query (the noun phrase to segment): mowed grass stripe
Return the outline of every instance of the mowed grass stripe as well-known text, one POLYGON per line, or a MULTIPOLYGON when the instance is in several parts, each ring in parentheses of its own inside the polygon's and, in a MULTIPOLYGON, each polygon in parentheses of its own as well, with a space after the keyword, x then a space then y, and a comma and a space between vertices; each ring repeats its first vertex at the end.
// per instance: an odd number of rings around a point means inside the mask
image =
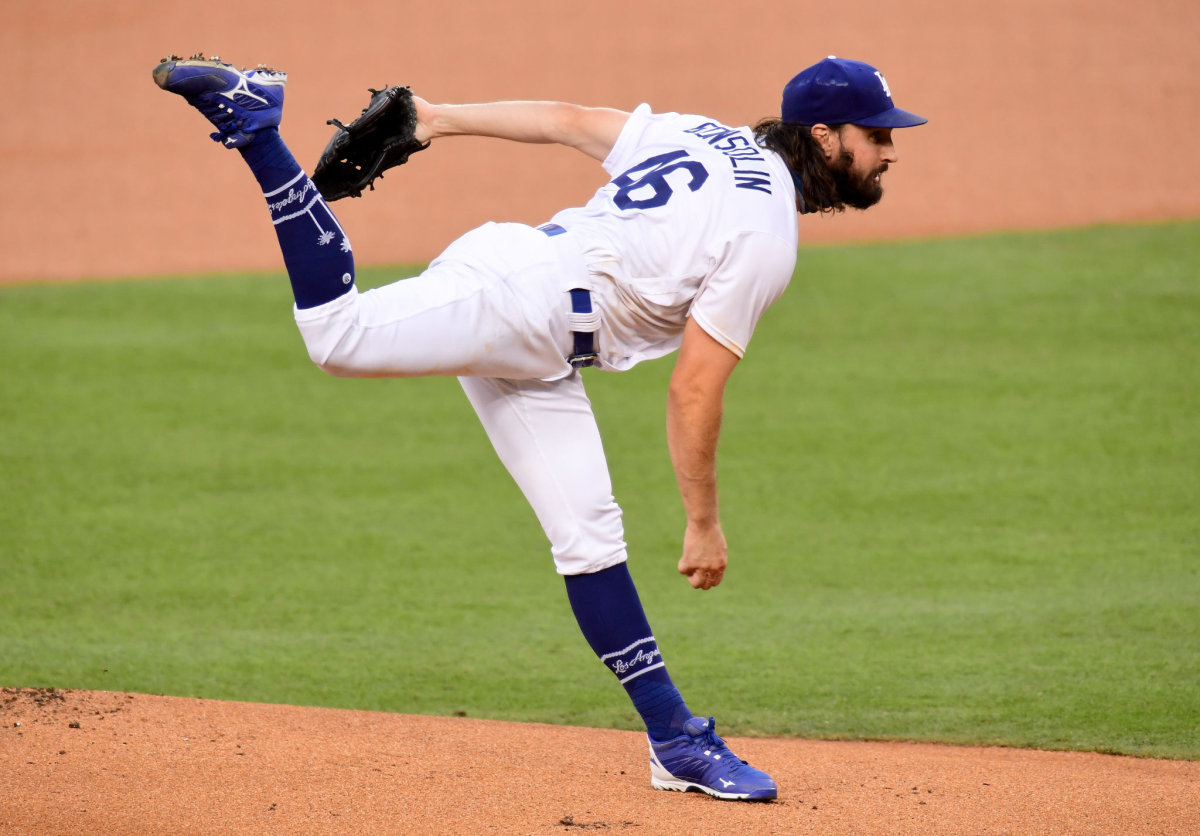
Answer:
MULTIPOLYGON (((626 520, 633 570, 668 662, 690 705, 732 732, 979 742, 1198 758, 1200 745, 1200 223, 1179 223, 802 250, 794 284, 764 319, 730 385, 720 463, 724 520, 732 565, 721 589, 698 594, 674 572, 683 523, 662 429, 670 359, 620 375, 586 372, 626 520)), ((579 636, 538 524, 495 456, 455 380, 355 381, 329 379, 310 365, 291 318, 288 286, 281 274, 0 288, 0 683, 114 690, 638 728, 624 695, 579 636)), ((414 270, 362 270, 360 285, 376 286, 414 270)))

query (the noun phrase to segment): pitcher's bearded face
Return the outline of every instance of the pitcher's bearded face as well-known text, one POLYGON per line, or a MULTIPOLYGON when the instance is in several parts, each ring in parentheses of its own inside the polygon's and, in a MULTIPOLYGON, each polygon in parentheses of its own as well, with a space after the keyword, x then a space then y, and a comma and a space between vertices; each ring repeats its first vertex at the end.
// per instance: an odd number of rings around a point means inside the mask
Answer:
POLYGON ((840 147, 829 164, 830 171, 836 184, 839 196, 846 205, 859 209, 865 209, 878 203, 883 194, 881 176, 898 157, 891 139, 891 129, 867 128, 854 125, 844 125, 836 135, 840 147))

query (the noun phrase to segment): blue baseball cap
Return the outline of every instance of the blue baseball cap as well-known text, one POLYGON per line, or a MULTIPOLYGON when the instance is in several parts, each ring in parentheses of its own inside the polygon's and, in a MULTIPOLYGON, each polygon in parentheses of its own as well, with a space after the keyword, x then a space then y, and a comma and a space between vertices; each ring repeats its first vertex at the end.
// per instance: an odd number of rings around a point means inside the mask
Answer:
POLYGON ((786 123, 807 125, 848 123, 864 127, 901 128, 925 124, 928 119, 895 107, 886 81, 880 72, 866 63, 830 56, 795 76, 784 88, 782 103, 782 120, 786 123))

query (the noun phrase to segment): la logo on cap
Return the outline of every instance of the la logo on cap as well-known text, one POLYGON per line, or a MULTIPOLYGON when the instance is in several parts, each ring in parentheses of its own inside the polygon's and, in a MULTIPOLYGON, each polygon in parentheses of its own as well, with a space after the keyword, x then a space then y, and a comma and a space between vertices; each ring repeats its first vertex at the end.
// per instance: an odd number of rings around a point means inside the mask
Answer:
POLYGON ((781 106, 781 116, 784 123, 810 126, 819 124, 830 125, 852 124, 869 128, 901 128, 925 124, 926 118, 899 109, 894 104, 890 87, 882 73, 868 63, 830 56, 805 69, 791 80, 784 88, 781 106))

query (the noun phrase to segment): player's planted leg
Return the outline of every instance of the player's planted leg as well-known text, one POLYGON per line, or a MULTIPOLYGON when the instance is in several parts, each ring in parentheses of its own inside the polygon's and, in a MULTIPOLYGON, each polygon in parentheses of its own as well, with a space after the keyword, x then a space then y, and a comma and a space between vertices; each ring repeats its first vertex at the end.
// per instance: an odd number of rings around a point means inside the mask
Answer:
POLYGON ((533 508, 548 537, 558 572, 564 576, 568 596, 582 633, 598 657, 617 676, 647 726, 652 785, 661 789, 702 791, 727 800, 774 799, 777 790, 770 776, 741 762, 716 735, 712 719, 694 718, 669 676, 629 572, 620 507, 615 502, 599 430, 579 373, 555 380, 501 380, 466 376, 459 379, 499 456, 533 508))
POLYGON ((263 67, 243 72, 215 58, 208 60, 199 55, 187 60, 170 57, 153 69, 154 80, 161 88, 181 95, 218 129, 210 136, 225 147, 238 149, 258 181, 266 198, 298 308, 313 308, 344 295, 354 284, 354 266, 350 242, 323 198, 282 141, 278 132, 287 75, 263 67))

